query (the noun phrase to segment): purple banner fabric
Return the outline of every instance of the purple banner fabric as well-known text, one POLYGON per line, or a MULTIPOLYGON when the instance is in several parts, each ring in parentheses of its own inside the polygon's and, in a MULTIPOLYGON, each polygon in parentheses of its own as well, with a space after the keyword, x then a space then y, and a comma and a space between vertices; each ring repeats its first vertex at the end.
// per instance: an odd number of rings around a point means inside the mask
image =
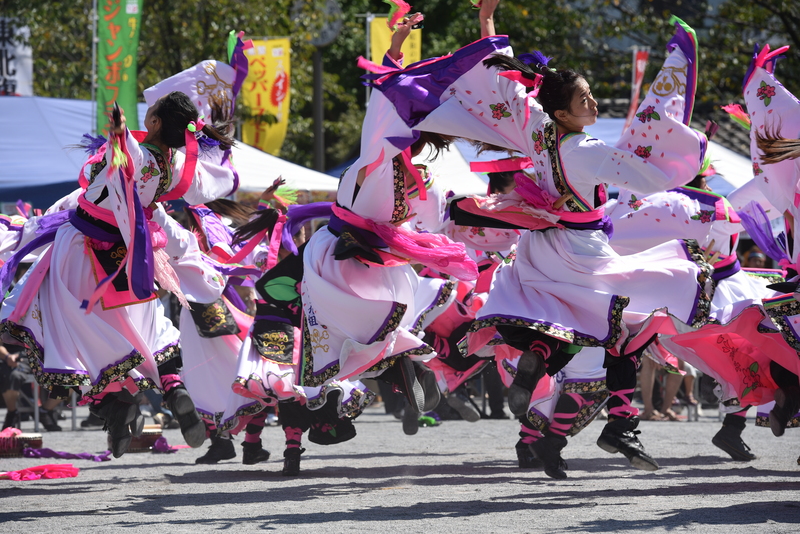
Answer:
POLYGON ((695 44, 691 37, 681 25, 677 23, 675 25, 676 31, 672 38, 667 45, 667 50, 670 51, 676 47, 680 48, 690 65, 687 71, 686 90, 687 94, 685 95, 686 105, 684 112, 683 123, 688 125, 692 114, 696 87, 695 72, 691 65, 697 61, 697 52, 695 44))
POLYGON ((755 43, 754 50, 752 58, 745 75, 743 79, 742 89, 745 90, 746 86, 753 74, 755 70, 755 59, 759 52, 760 48, 758 43, 755 43))
POLYGON ((231 55, 230 61, 230 65, 234 68, 236 73, 234 82, 232 88, 234 102, 239 93, 242 86, 248 74, 249 68, 249 62, 244 53, 244 43, 241 38, 237 38, 237 42, 231 55))
POLYGON ((211 209, 204 206, 189 206, 187 209, 194 215, 202 227, 202 231, 206 238, 207 243, 210 249, 219 244, 230 245, 232 240, 232 232, 211 209))
POLYGON ((227 284, 223 290, 223 294, 230 303, 232 305, 241 311, 247 313, 247 307, 239 294, 231 284, 227 284))
POLYGON ((613 236, 613 222, 609 216, 603 216, 603 218, 595 221, 584 223, 578 223, 561 220, 557 221, 566 228, 580 230, 603 230, 607 235, 610 240, 613 236))
POLYGON ((718 268, 715 265, 715 269, 712 275, 712 279, 717 283, 724 279, 728 278, 732 276, 741 270, 741 266, 738 260, 738 258, 734 263, 718 268))
POLYGON ((41 216, 37 220, 36 236, 50 233, 53 229, 56 229, 61 226, 70 219, 75 210, 64 210, 41 216))

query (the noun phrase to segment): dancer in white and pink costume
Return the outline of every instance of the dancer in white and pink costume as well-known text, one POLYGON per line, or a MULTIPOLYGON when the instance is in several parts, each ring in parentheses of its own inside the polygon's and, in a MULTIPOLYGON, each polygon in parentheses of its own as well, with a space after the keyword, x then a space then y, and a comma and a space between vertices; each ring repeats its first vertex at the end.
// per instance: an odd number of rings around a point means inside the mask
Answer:
MULTIPOLYGON (((706 139, 686 126, 691 113, 696 72, 694 37, 677 23, 675 37, 669 47, 670 53, 653 89, 640 109, 652 119, 642 130, 626 132, 616 149, 581 134, 583 127, 597 118, 587 83, 576 76, 576 91, 560 124, 567 120, 571 127, 563 131, 552 118, 560 108, 550 109, 550 118, 526 90, 551 75, 538 56, 529 63, 505 61, 510 52, 504 37, 488 37, 447 56, 406 69, 401 73, 370 76, 375 87, 394 103, 396 112, 409 127, 474 138, 528 154, 535 170, 534 178, 517 185, 515 192, 488 202, 458 205, 473 215, 504 215, 533 230, 522 237, 513 265, 499 269, 488 300, 469 335, 470 353, 499 342, 508 344, 507 356, 526 352, 535 363, 537 358, 569 360, 560 356, 567 344, 604 346, 625 361, 660 331, 699 326, 706 321, 710 298, 710 269, 695 242, 669 244, 635 257, 620 257, 611 250, 603 226, 604 181, 648 193, 667 189, 690 181, 701 167, 706 139), (479 64, 494 53, 489 65, 502 65, 503 72, 479 64)), ((653 470, 658 465, 646 455, 632 432, 635 425, 627 388, 620 387, 610 405, 618 419, 606 427, 633 444, 627 455, 636 467, 653 470)), ((534 378, 521 385, 517 410, 526 408, 539 366, 526 364, 522 374, 534 378)), ((599 444, 614 452, 623 448, 609 443, 601 436, 599 444)))

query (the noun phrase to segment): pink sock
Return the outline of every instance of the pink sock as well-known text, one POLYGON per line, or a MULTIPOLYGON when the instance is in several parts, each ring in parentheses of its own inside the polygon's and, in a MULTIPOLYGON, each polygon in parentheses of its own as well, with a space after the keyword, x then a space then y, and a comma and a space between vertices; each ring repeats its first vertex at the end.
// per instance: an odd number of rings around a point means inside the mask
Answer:
POLYGON ((538 430, 529 428, 521 424, 520 429, 520 433, 521 441, 526 444, 532 443, 536 441, 542 437, 542 433, 538 430))
POLYGON ((300 448, 303 433, 302 429, 295 427, 286 427, 284 430, 286 438, 286 449, 295 448, 300 448))
POLYGON ((579 394, 573 393, 563 393, 558 399, 552 421, 548 430, 553 434, 565 436, 572 426, 583 404, 583 399, 579 394))
POLYGON ((161 385, 165 393, 169 393, 173 389, 184 386, 184 385, 179 375, 175 374, 167 374, 160 377, 161 385))
POLYGON ((267 413, 263 411, 251 417, 252 418, 246 423, 244 442, 249 443, 259 443, 261 440, 260 436, 263 429, 267 413))

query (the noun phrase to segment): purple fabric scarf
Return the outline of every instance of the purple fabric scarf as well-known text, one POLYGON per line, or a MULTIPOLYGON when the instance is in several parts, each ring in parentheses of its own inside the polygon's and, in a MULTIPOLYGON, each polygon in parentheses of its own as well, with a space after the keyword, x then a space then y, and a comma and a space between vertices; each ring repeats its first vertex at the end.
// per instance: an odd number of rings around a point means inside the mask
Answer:
POLYGON ((508 36, 491 36, 472 43, 458 50, 451 55, 416 63, 390 74, 366 74, 361 78, 371 81, 370 85, 382 92, 394 105, 398 114, 409 128, 413 128, 441 105, 440 99, 445 90, 458 79, 495 51, 509 46, 508 36))
POLYGON ((79 459, 90 460, 98 462, 110 461, 111 450, 106 451, 97 455, 92 454, 87 452, 83 453, 73 453, 57 451, 47 448, 41 448, 37 449, 33 448, 23 448, 23 456, 30 458, 49 458, 72 459, 79 459))
POLYGON ((284 247, 295 255, 298 255, 298 250, 294 242, 293 237, 303 225, 312 220, 322 218, 331 218, 332 214, 331 208, 332 202, 319 202, 303 205, 292 205, 288 207, 287 220, 283 227, 282 234, 282 243, 284 247))
POLYGON ((8 262, 5 263, 0 271, 0 290, 4 295, 10 286, 19 265, 26 256, 38 248, 53 242, 58 229, 64 224, 69 221, 75 210, 67 210, 42 216, 38 219, 39 227, 36 231, 37 236, 27 244, 15 252, 8 262))
POLYGON ((772 230, 770 221, 761 205, 756 201, 751 201, 742 211, 737 212, 746 231, 761 250, 772 259, 777 262, 784 260, 789 261, 788 256, 774 236, 772 230))

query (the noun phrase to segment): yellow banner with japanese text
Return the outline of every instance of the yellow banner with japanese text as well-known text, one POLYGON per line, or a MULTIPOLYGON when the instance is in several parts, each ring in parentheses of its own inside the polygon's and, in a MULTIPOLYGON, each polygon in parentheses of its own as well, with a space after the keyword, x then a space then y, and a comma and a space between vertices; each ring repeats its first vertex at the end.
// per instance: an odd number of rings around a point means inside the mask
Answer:
POLYGON ((290 83, 290 42, 288 38, 276 38, 265 40, 253 40, 253 47, 245 51, 249 64, 249 70, 238 99, 238 104, 244 106, 245 119, 242 129, 242 141, 273 155, 279 155, 287 131, 290 103, 289 93, 290 83), (273 125, 268 122, 267 115, 273 116, 277 120, 273 125))
MULTIPOLYGON (((392 31, 387 25, 388 17, 382 16, 376 16, 369 21, 370 27, 370 42, 371 60, 375 63, 382 64, 383 58, 391 44, 392 31)), ((400 49, 404 56, 403 63, 406 66, 421 60, 421 54, 422 32, 420 28, 416 30, 412 30, 400 49)))

